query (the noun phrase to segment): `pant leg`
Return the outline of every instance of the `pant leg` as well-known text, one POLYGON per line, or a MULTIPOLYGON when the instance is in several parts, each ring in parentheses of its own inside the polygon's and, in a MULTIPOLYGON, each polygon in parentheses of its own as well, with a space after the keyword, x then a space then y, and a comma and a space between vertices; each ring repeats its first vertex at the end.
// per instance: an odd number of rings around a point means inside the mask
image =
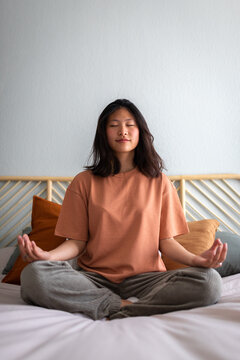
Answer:
POLYGON ((140 299, 136 303, 122 307, 117 313, 111 315, 110 319, 124 318, 130 316, 144 316, 158 314, 210 305, 216 303, 220 297, 222 281, 218 272, 213 269, 196 268, 191 267, 182 269, 164 272, 153 272, 136 275, 123 281, 120 295, 123 299, 134 295, 140 299))
POLYGON ((103 318, 119 310, 121 303, 121 298, 108 288, 104 286, 109 281, 96 273, 92 273, 91 277, 84 274, 84 271, 75 271, 67 261, 36 261, 26 266, 21 274, 21 295, 24 301, 31 304, 52 309, 67 311, 72 313, 76 312, 80 312, 89 316, 94 320, 103 318))

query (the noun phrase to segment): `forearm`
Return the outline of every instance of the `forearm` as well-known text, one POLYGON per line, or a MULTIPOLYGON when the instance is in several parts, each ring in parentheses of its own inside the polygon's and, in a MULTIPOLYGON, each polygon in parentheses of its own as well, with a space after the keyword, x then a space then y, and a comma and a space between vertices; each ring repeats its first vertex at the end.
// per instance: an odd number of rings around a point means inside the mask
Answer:
POLYGON ((84 251, 86 244, 86 242, 79 240, 74 240, 70 239, 72 240, 67 240, 65 241, 59 246, 53 250, 49 251, 50 256, 49 260, 54 261, 63 261, 72 259, 78 256, 84 251))
POLYGON ((160 240, 160 251, 166 256, 167 256, 173 260, 189 266, 193 266, 193 259, 195 255, 188 251, 180 244, 175 240, 173 238, 169 238, 169 239, 160 240))

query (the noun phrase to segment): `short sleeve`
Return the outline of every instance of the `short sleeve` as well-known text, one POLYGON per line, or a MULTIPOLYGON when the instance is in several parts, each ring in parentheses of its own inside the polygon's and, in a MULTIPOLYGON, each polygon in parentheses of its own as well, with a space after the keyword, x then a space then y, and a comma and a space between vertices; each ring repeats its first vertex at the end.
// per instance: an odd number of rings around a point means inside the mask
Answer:
POLYGON ((162 174, 162 199, 161 210, 160 229, 159 240, 163 239, 175 237, 175 236, 187 233, 189 232, 189 230, 185 216, 175 187, 165 174, 162 174))
POLYGON ((68 187, 66 191, 65 195, 58 220, 55 229, 55 235, 67 238, 71 238, 77 240, 88 241, 88 219, 87 206, 86 199, 84 199, 83 195, 72 190, 68 187))

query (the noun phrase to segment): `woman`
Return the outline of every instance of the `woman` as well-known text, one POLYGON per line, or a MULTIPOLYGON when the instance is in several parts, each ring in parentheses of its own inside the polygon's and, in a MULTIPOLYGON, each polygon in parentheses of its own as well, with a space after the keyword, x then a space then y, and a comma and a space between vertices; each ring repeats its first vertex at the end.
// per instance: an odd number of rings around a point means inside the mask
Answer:
POLYGON ((217 239, 209 250, 197 256, 184 249, 173 237, 189 231, 175 188, 163 172, 163 162, 153 147, 153 137, 150 133, 144 117, 133 103, 123 98, 111 103, 104 109, 99 118, 93 148, 93 165, 77 175, 67 189, 54 234, 63 237, 67 240, 54 250, 47 252, 41 249, 25 235, 17 237, 21 254, 24 260, 30 263, 21 273, 21 297, 28 303, 40 306, 73 312, 81 312, 96 320, 106 317, 110 319, 158 314, 216 303, 221 294, 221 278, 213 268, 220 267, 226 256, 228 246, 217 239), (176 261, 189 265, 187 268, 167 272, 158 250, 162 253, 176 261), (74 270, 67 261, 78 256, 79 270, 74 270))

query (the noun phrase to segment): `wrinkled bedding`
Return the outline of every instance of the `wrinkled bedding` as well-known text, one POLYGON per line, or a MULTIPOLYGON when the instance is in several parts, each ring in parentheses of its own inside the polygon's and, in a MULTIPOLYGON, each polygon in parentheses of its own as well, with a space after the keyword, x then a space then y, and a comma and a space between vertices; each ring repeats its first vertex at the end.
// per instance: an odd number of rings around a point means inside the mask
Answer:
POLYGON ((6 360, 22 359, 27 360, 48 360, 52 359, 63 360, 70 359, 97 360, 157 360, 161 359, 168 360, 184 360, 207 359, 238 360, 240 351, 240 273, 223 279, 223 292, 219 303, 211 306, 146 317, 140 317, 121 319, 109 321, 105 319, 95 321, 82 314, 72 314, 62 311, 46 309, 25 304, 20 297, 20 286, 0 283, 0 349, 1 359, 6 360))

